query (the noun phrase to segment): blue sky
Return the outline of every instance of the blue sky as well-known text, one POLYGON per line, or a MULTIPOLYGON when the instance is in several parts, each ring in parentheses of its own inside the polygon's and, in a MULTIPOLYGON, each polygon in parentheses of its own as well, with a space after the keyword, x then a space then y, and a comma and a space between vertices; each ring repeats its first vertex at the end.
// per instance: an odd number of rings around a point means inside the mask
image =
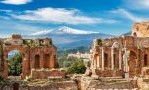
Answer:
POLYGON ((145 20, 145 21, 149 20, 149 0, 134 0, 122 0, 0 0, 0 37, 4 37, 10 35, 14 33, 21 34, 29 34, 40 31, 63 26, 67 26, 72 28, 84 30, 89 31, 94 31, 108 34, 119 35, 130 31, 132 26, 134 22, 140 22, 145 20))

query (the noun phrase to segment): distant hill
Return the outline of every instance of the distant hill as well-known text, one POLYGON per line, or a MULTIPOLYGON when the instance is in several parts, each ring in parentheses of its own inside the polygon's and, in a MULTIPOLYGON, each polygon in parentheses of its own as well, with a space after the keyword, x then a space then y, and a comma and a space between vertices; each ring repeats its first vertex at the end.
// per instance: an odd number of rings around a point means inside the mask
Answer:
POLYGON ((115 37, 112 35, 106 34, 97 32, 82 30, 75 29, 68 27, 65 26, 57 28, 54 29, 46 30, 38 32, 33 33, 29 35, 25 35, 25 37, 39 38, 48 37, 52 38, 52 39, 54 43, 59 49, 72 48, 78 47, 81 46, 90 46, 92 43, 93 39, 100 38, 106 38, 115 37))
POLYGON ((131 35, 132 32, 131 31, 124 34, 122 35, 128 36, 126 35, 131 35))
POLYGON ((81 53, 89 53, 91 48, 92 47, 81 46, 79 47, 78 47, 70 49, 64 49, 66 50, 63 49, 62 51, 62 49, 58 51, 59 55, 61 53, 65 53, 64 52, 68 54, 69 53, 77 53, 79 51, 81 53))

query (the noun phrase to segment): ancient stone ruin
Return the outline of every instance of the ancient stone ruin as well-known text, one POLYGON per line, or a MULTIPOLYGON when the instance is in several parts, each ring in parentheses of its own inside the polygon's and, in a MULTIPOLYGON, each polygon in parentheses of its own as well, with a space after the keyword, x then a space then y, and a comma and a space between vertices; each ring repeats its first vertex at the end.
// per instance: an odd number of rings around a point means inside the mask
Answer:
POLYGON ((58 75, 62 76, 63 74, 64 73, 59 70, 54 70, 53 72, 53 68, 57 67, 56 66, 56 61, 57 49, 53 44, 51 39, 50 38, 38 39, 24 39, 20 36, 22 35, 12 35, 12 37, 11 38, 7 38, 2 40, 0 40, 0 76, 7 78, 8 76, 8 55, 9 51, 13 50, 17 50, 20 51, 23 56, 22 65, 22 72, 21 76, 23 80, 26 76, 32 76, 32 78, 48 78, 50 76, 58 75))
POLYGON ((135 23, 132 29, 132 34, 127 36, 122 36, 114 38, 104 39, 97 39, 94 41, 94 45, 92 47, 92 62, 91 66, 92 72, 92 76, 107 77, 122 77, 127 78, 140 77, 144 76, 144 77, 149 75, 149 69, 147 68, 149 65, 149 22, 143 22, 141 23, 135 23))
POLYGON ((123 35, 118 37, 103 39, 95 39, 91 50, 91 66, 87 69, 85 74, 84 77, 82 77, 80 81, 82 90, 109 90, 148 90, 149 88, 149 30, 149 22, 142 22, 138 23, 134 23, 132 30, 131 35, 123 35))

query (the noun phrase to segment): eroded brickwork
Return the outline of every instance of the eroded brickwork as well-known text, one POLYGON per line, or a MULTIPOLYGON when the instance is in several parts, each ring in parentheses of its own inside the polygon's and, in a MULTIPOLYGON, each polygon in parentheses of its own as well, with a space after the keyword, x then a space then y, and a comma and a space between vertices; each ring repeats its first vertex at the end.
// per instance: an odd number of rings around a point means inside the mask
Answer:
MULTIPOLYGON (((149 65, 149 22, 141 22, 143 23, 138 23, 134 24, 131 36, 121 36, 116 38, 104 39, 96 39, 94 42, 94 44, 91 51, 92 51, 92 65, 91 63, 92 74, 93 76, 96 75, 103 77, 129 77, 142 76, 142 74, 141 72, 144 67, 148 67, 149 65)), ((146 72, 148 71, 143 71, 146 72)))
POLYGON ((143 37, 148 37, 149 35, 149 22, 143 22, 139 23, 135 23, 132 30, 132 36, 143 37))
POLYGON ((55 68, 56 64, 56 62, 57 48, 52 44, 52 40, 48 38, 40 39, 24 39, 20 36, 22 35, 12 35, 12 37, 10 38, 5 39, 0 42, 0 76, 2 76, 6 78, 8 77, 8 53, 13 50, 17 50, 20 51, 23 56, 22 65, 22 75, 21 73, 22 78, 26 78, 25 77, 30 75, 32 69, 37 70, 44 68, 45 69, 50 69, 55 68))
POLYGON ((31 72, 31 77, 33 77, 33 79, 60 79, 64 78, 65 74, 65 71, 61 70, 55 70, 57 69, 53 70, 36 70, 32 69, 31 72))

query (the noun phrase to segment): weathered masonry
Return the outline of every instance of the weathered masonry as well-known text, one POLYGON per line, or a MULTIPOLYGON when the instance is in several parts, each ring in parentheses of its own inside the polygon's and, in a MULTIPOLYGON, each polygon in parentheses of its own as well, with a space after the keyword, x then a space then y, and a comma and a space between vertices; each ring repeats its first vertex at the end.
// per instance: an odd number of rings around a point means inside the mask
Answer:
POLYGON ((4 39, 0 41, 0 76, 7 78, 8 76, 8 53, 13 50, 17 50, 20 51, 23 56, 22 65, 22 72, 21 77, 24 78, 27 76, 29 76, 31 74, 32 70, 35 71, 41 69, 46 69, 51 70, 51 69, 56 67, 56 62, 57 48, 52 44, 52 40, 50 38, 38 39, 24 39, 20 36, 22 35, 12 35, 12 37, 10 38, 4 39))
POLYGON ((91 51, 92 51, 92 62, 91 66, 92 72, 92 76, 97 75, 103 77, 128 77, 132 78, 136 76, 140 76, 149 75, 149 35, 149 22, 144 22, 140 23, 135 23, 132 29, 132 34, 127 36, 122 36, 114 38, 106 39, 96 39, 94 42, 94 44, 91 51))

